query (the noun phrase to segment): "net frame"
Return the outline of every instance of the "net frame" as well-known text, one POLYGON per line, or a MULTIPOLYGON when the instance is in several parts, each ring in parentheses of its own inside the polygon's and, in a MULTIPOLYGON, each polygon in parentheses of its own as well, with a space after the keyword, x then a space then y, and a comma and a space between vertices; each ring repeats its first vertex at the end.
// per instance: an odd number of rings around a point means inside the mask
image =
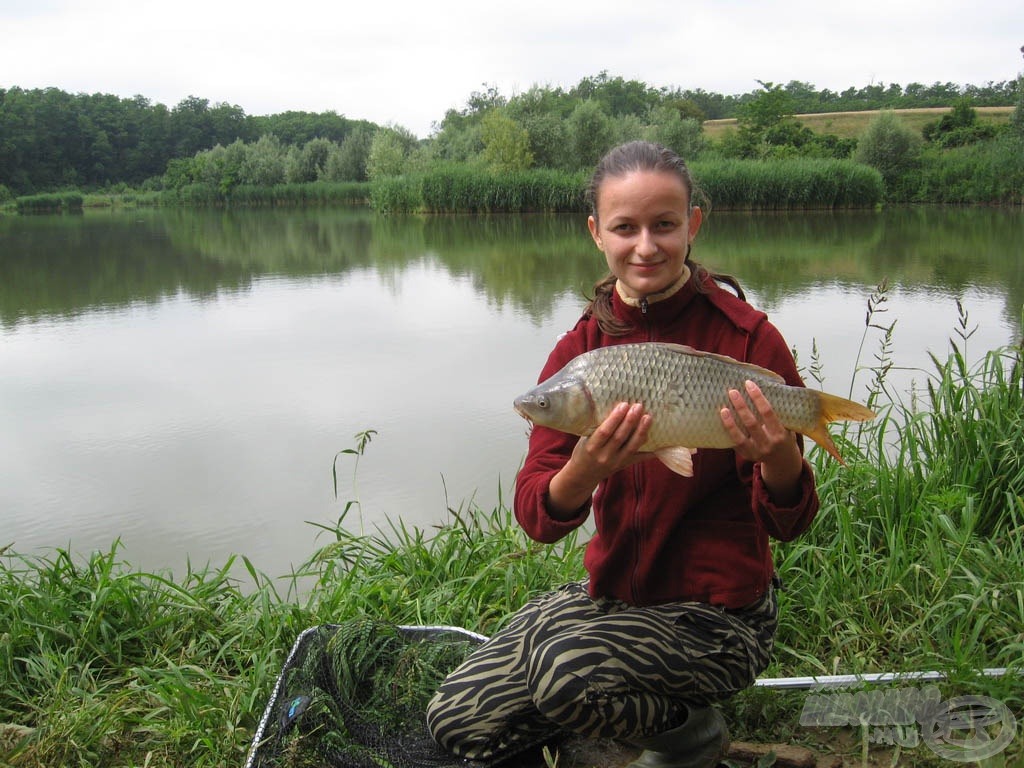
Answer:
MULTIPOLYGON (((339 631, 344 625, 340 624, 323 624, 309 627, 301 632, 293 644, 276 680, 253 737, 244 768, 259 768, 265 764, 262 750, 274 741, 269 731, 274 722, 287 681, 288 673, 294 669, 298 660, 304 658, 314 640, 327 632, 331 633, 339 631)), ((405 639, 416 640, 454 638, 479 644, 487 640, 487 636, 460 627, 445 625, 395 625, 394 629, 405 639)), ((483 768, 500 761, 487 762, 464 760, 452 756, 444 765, 483 768)), ((275 765, 272 758, 268 765, 275 765)))

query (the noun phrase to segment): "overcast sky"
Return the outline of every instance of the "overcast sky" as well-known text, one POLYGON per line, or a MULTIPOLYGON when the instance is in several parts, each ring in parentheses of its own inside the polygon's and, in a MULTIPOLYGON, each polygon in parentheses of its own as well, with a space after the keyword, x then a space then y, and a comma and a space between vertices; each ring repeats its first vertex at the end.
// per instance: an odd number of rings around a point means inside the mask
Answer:
POLYGON ((513 0, 504 3, 487 0, 299 0, 267 2, 108 0, 0 0, 0 87, 57 88, 74 93, 110 93, 125 97, 140 95, 172 107, 189 95, 239 106, 250 116, 293 110, 334 111, 350 118, 402 125, 423 138, 450 108, 462 109, 471 93, 492 85, 507 97, 536 85, 570 87, 582 78, 602 72, 661 86, 735 94, 756 90, 758 80, 780 83, 798 80, 835 91, 875 83, 948 82, 977 84, 1014 79, 1024 68, 1024 0, 864 0, 832 3, 825 0, 707 0, 698 4, 684 0, 513 0))

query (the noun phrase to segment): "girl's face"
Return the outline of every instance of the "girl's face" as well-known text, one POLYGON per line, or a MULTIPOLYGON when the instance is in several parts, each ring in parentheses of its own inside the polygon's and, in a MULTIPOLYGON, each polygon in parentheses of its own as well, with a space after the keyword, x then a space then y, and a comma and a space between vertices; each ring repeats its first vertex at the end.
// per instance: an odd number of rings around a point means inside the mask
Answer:
POLYGON ((634 171, 623 176, 606 178, 597 191, 597 217, 588 217, 588 227, 597 246, 605 255, 610 271, 621 283, 627 295, 639 298, 666 290, 680 278, 684 271, 687 252, 701 225, 702 215, 699 207, 690 207, 689 194, 683 182, 674 172, 634 171))

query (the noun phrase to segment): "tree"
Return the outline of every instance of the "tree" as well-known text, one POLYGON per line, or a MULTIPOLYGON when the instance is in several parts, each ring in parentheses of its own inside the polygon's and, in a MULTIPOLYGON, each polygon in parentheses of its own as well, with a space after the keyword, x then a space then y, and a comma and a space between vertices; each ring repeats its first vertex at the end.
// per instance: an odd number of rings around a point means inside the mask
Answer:
POLYGON ((501 110, 495 109, 485 115, 481 123, 481 139, 484 145, 483 157, 490 168, 496 172, 503 173, 525 170, 533 164, 533 157, 529 147, 529 136, 526 130, 520 126, 501 110))
POLYGON ((673 150, 681 157, 688 161, 700 155, 706 147, 706 140, 700 122, 695 119, 682 117, 680 111, 673 106, 666 105, 651 110, 649 117, 649 125, 646 135, 647 139, 663 145, 673 150))
POLYGON ((896 196, 902 177, 919 164, 922 141, 917 133, 905 125, 894 112, 888 110, 882 112, 872 120, 859 141, 853 159, 877 169, 882 175, 890 196, 896 196))
POLYGON ((361 182, 367 180, 367 164, 374 132, 365 125, 357 125, 329 155, 325 169, 325 178, 330 181, 354 181, 361 182))
POLYGON ((274 134, 265 134, 248 147, 248 151, 242 161, 240 183, 261 186, 270 186, 283 183, 285 179, 284 149, 279 139, 274 134))
POLYGON ((401 175, 405 170, 407 158, 417 143, 416 137, 407 130, 399 126, 387 126, 376 131, 371 142, 369 154, 367 161, 367 175, 370 181, 385 177, 401 175))
POLYGON ((613 127, 611 121, 598 102, 591 100, 586 100, 577 104, 568 120, 568 129, 572 151, 571 169, 592 168, 614 143, 613 127))

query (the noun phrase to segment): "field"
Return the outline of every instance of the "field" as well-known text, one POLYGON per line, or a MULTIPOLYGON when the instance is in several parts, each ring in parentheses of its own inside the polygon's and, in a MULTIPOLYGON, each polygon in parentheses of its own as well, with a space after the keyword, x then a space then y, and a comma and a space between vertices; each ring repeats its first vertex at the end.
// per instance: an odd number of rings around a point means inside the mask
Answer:
MULTIPOLYGON (((827 133, 834 134, 842 138, 855 138, 860 136, 874 117, 880 114, 878 110, 867 111, 822 113, 795 115, 796 119, 817 133, 827 133)), ((946 107, 917 109, 899 109, 893 110, 907 126, 919 131, 928 123, 936 120, 952 109, 946 107)), ((1006 123, 1013 111, 1014 107, 975 107, 980 122, 1006 123)), ((735 118, 704 121, 704 133, 711 139, 719 139, 728 129, 736 127, 737 122, 735 118)))

